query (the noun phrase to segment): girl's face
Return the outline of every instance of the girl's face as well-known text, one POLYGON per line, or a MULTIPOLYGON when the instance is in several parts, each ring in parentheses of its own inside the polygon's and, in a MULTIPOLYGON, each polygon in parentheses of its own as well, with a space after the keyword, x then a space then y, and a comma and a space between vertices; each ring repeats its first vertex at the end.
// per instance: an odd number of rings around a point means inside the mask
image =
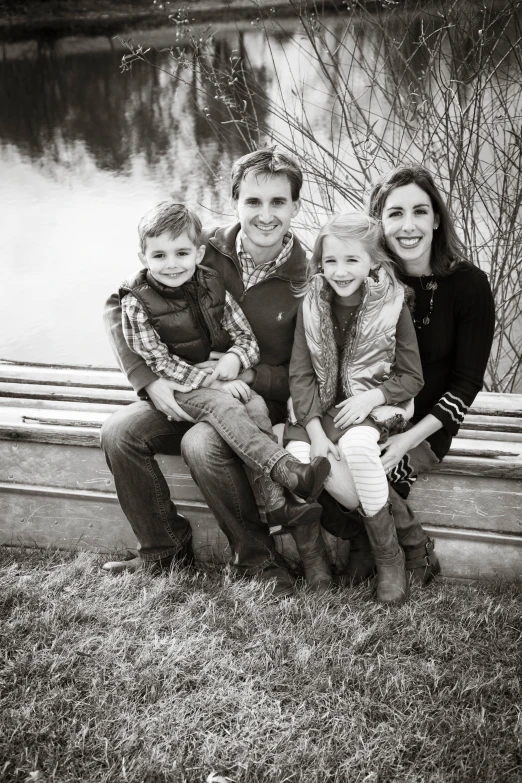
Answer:
POLYGON ((430 197, 424 190, 414 183, 395 188, 389 195, 385 202, 381 218, 386 242, 390 250, 396 254, 404 264, 407 271, 413 274, 425 274, 431 272, 430 261, 433 236, 433 231, 439 226, 439 216, 434 212, 430 197))
POLYGON ((337 295, 344 298, 352 295, 360 288, 363 282, 368 276, 371 270, 375 265, 366 249, 363 243, 355 239, 341 239, 332 235, 328 235, 323 239, 322 256, 322 264, 324 276, 337 295))

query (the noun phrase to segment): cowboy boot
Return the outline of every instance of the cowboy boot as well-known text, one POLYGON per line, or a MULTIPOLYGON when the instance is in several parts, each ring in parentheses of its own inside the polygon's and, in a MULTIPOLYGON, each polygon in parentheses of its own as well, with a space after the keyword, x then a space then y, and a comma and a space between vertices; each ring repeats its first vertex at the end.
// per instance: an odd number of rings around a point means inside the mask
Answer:
POLYGON ((440 564, 434 550, 434 542, 428 537, 406 501, 390 486, 390 500, 399 542, 405 553, 406 561, 406 568, 409 573, 411 582, 419 586, 426 586, 441 570, 440 564))
POLYGON ((320 524, 318 520, 309 524, 298 526, 289 530, 295 542, 304 570, 305 580, 310 591, 320 596, 324 595, 332 586, 333 582, 325 544, 322 536, 320 524))
POLYGON ((404 552, 399 545, 390 503, 388 502, 376 515, 363 517, 365 525, 377 568, 377 598, 379 602, 390 605, 398 605, 404 602, 409 594, 409 581, 406 576, 404 552))
POLYGON ((366 530, 364 526, 364 520, 357 509, 349 511, 325 491, 319 498, 323 511, 321 518, 321 524, 330 534, 350 542, 349 558, 345 566, 336 576, 340 586, 357 585, 374 576, 376 571, 375 562, 366 530))
POLYGON ((321 506, 317 503, 299 502, 291 496, 287 497, 283 488, 271 479, 263 475, 256 477, 264 500, 266 516, 270 534, 274 535, 285 532, 285 528, 308 523, 319 520, 321 512, 321 506))
POLYGON ((276 462, 271 471, 271 478, 294 494, 311 502, 315 501, 321 490, 331 470, 329 460, 324 457, 316 457, 309 463, 300 463, 289 454, 284 456, 276 462))

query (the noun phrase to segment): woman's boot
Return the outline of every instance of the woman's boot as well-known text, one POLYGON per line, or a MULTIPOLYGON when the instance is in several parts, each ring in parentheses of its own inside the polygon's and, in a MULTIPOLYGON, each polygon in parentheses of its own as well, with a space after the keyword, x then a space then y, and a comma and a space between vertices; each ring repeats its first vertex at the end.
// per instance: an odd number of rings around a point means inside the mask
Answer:
POLYGON ((383 508, 376 514, 370 517, 363 517, 377 568, 377 598, 379 602, 391 605, 399 605, 405 601, 409 593, 409 581, 406 577, 404 552, 399 545, 390 502, 387 502, 383 508))
POLYGON ((322 527, 334 536, 350 542, 349 558, 343 570, 338 573, 336 578, 341 586, 357 585, 375 575, 376 569, 374 559, 364 524, 364 520, 358 509, 349 510, 343 506, 325 490, 318 499, 322 507, 321 521, 322 527))
POLYGON ((406 561, 406 568, 410 576, 411 582, 419 586, 426 586, 441 570, 437 556, 434 551, 434 542, 428 537, 406 501, 390 486, 390 500, 399 542, 405 553, 406 561))
POLYGON ((308 588, 317 595, 324 595, 332 586, 332 577, 325 544, 322 535, 319 520, 308 524, 300 525, 289 530, 296 544, 297 549, 304 568, 305 578, 308 588))
POLYGON ((270 534, 274 535, 280 533, 285 532, 285 528, 303 524, 308 524, 320 519, 321 506, 315 502, 298 501, 291 495, 287 496, 283 487, 264 475, 255 477, 264 500, 266 516, 270 534))

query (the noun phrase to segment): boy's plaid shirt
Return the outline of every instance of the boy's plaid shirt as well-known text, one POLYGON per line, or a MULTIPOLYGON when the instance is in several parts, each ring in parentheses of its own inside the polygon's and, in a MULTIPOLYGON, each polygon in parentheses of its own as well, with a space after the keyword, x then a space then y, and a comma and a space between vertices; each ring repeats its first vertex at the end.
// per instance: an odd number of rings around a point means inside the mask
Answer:
POLYGON ((283 238, 283 246, 281 251, 275 260, 258 265, 254 263, 252 256, 243 249, 241 230, 237 233, 236 244, 236 252, 240 263, 242 275, 242 279, 245 291, 267 278, 274 270, 288 259, 293 247, 293 236, 291 232, 287 232, 283 238))
MULTIPOLYGON (((153 372, 160 377, 168 378, 193 389, 199 388, 207 377, 206 373, 181 358, 171 354, 153 327, 143 306, 136 296, 128 292, 122 300, 122 322, 124 337, 130 349, 142 357, 153 372)), ((227 291, 222 326, 230 336, 233 344, 226 353, 235 353, 241 361, 242 371, 251 368, 259 362, 259 347, 247 320, 238 304, 227 291)))

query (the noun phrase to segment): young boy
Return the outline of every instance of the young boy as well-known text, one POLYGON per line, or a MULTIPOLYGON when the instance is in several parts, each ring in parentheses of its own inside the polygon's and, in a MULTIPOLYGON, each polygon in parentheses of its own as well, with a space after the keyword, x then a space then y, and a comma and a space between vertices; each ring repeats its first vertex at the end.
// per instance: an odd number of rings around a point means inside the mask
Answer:
POLYGON ((181 408, 195 420, 208 422, 255 473, 264 498, 268 524, 273 531, 318 520, 322 509, 315 501, 330 471, 329 461, 321 456, 306 464, 298 462, 275 442, 267 409, 263 399, 237 378, 241 372, 254 366, 259 360, 258 345, 247 321, 237 303, 226 290, 223 280, 217 272, 200 264, 206 251, 201 241, 202 224, 196 215, 181 204, 161 202, 148 212, 139 223, 140 250, 139 256, 144 268, 120 287, 123 332, 129 348, 143 358, 156 375, 174 380, 180 386, 174 397, 181 408), (208 373, 197 365, 209 359, 211 351, 223 353, 214 369, 208 373), (284 493, 283 487, 308 502, 300 503, 284 493))

